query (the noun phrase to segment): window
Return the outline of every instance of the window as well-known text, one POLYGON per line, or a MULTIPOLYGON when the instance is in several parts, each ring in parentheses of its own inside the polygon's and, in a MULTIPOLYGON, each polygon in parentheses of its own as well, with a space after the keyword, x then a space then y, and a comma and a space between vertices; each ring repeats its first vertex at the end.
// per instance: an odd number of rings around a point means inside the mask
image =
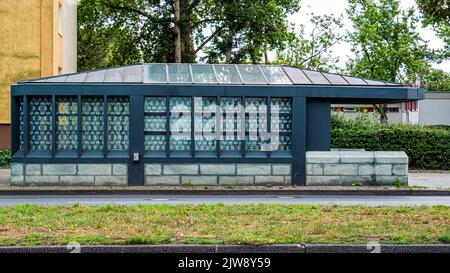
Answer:
POLYGON ((128 150, 129 144, 129 111, 130 113, 129 104, 129 97, 108 97, 108 105, 107 109, 108 119, 108 150, 114 150, 118 151, 123 150, 128 150))
POLYGON ((271 101, 271 150, 280 151, 287 151, 291 150, 292 119, 292 100, 289 98, 272 98, 271 101))
POLYGON ((56 100, 56 150, 78 150, 78 101, 78 97, 57 97, 56 100))
POLYGON ((103 150, 104 141, 103 137, 104 127, 104 112, 103 97, 83 97, 82 100, 82 150, 103 150))
POLYGON ((250 151, 257 151, 266 150, 261 146, 268 141, 267 114, 267 98, 246 98, 245 103, 246 136, 245 143, 245 150, 250 151))
POLYGON ((221 135, 220 144, 220 151, 241 151, 241 144, 243 129, 243 123, 242 125, 244 119, 243 114, 244 112, 241 98, 235 97, 223 97, 220 101, 221 119, 221 123, 220 127, 222 131, 221 135))
POLYGON ((197 97, 194 99, 195 119, 194 125, 195 150, 198 151, 216 151, 216 116, 217 108, 216 97, 197 97))
POLYGON ((58 6, 58 32, 61 37, 63 34, 63 7, 61 3, 59 3, 58 6))
POLYGON ((167 110, 167 99, 164 97, 145 97, 144 108, 145 115, 144 119, 145 125, 144 123, 145 136, 144 145, 146 151, 166 151, 167 120, 166 112, 167 110))
POLYGON ((190 97, 170 97, 170 151, 191 151, 191 111, 192 105, 190 97))
POLYGON ((31 150, 42 151, 50 151, 52 144, 52 101, 51 97, 30 97, 30 144, 31 150))

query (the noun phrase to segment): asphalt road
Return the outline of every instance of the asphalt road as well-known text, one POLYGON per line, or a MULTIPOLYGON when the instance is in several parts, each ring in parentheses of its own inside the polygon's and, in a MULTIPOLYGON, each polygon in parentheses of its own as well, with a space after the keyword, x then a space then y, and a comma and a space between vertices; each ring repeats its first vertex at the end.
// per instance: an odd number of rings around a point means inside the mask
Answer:
POLYGON ((184 204, 215 204, 219 203, 228 204, 241 204, 262 203, 285 204, 304 204, 343 205, 360 205, 379 206, 383 205, 394 206, 419 206, 424 205, 428 206, 437 205, 441 205, 450 206, 450 196, 435 196, 431 197, 423 196, 254 196, 238 196, 188 196, 166 195, 162 196, 150 195, 139 195, 121 196, 117 195, 99 196, 80 196, 74 195, 72 196, 0 196, 0 206, 9 206, 21 204, 52 205, 70 205, 76 203, 83 205, 127 205, 150 204, 167 204, 171 205, 184 204))

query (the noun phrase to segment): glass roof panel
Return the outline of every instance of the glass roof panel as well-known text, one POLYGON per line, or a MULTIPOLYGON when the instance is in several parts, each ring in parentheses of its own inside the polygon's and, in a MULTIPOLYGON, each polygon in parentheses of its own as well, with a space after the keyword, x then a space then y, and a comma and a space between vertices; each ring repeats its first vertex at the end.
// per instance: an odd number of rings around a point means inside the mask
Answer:
POLYGON ((193 65, 191 66, 194 83, 217 83, 217 80, 212 65, 203 65, 199 64, 197 65, 193 65))
POLYGON ((146 66, 145 64, 144 75, 144 82, 159 83, 163 82, 167 82, 166 71, 166 65, 164 64, 147 64, 146 66))
POLYGON ((192 81, 189 64, 168 64, 168 68, 169 82, 172 83, 192 83, 192 81))
POLYGON ((244 82, 244 83, 249 84, 265 84, 267 83, 261 71, 258 66, 248 65, 237 65, 239 72, 241 75, 244 82))
POLYGON ((242 82, 239 76, 235 65, 214 65, 214 68, 216 72, 217 78, 219 82, 219 83, 234 84, 241 84, 242 82))
POLYGON ((281 67, 273 66, 260 66, 263 72, 270 84, 292 84, 292 83, 281 67))

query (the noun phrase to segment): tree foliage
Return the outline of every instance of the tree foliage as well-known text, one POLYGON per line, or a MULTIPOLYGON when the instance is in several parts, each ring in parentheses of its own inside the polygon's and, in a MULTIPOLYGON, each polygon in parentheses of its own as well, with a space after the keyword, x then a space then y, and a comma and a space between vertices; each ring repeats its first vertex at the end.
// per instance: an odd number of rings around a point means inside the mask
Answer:
MULTIPOLYGON (((355 57, 349 60, 347 67, 350 73, 357 76, 396 82, 406 83, 413 86, 423 85, 423 78, 429 69, 427 58, 427 50, 424 42, 415 30, 419 19, 414 13, 414 9, 401 10, 399 0, 349 0, 349 7, 347 11, 348 15, 352 22, 354 30, 348 35, 355 57)), ((380 115, 382 123, 387 123, 386 105, 374 105, 380 115)))
POLYGON ((435 69, 437 70, 432 70, 426 75, 425 80, 425 87, 426 87, 428 91, 450 91, 450 74, 443 71, 444 70, 435 69))
POLYGON ((343 26, 342 17, 336 17, 328 15, 319 16, 312 14, 310 21, 312 26, 313 26, 311 31, 307 33, 304 26, 300 26, 300 29, 298 33, 293 32, 291 38, 285 43, 287 44, 286 49, 278 49, 276 63, 284 64, 300 68, 319 70, 338 70, 337 63, 340 60, 332 55, 332 47, 344 39, 345 35, 340 30, 343 26))
POLYGON ((79 48, 80 62, 80 69, 89 69, 120 64, 133 63, 137 61, 152 62, 175 62, 175 41, 177 26, 180 32, 181 46, 181 62, 194 62, 200 53, 204 51, 209 62, 216 62, 225 60, 229 62, 260 62, 264 51, 280 47, 288 36, 287 15, 299 10, 299 1, 295 0, 172 0, 165 1, 150 0, 82 0, 79 7, 78 14, 80 44, 79 48), (180 16, 175 18, 174 1, 179 2, 180 16))
POLYGON ((441 61, 445 59, 450 58, 450 0, 416 0, 417 4, 423 15, 423 22, 427 25, 432 25, 438 37, 442 39, 445 45, 443 49, 436 52, 435 56, 437 60, 441 61))

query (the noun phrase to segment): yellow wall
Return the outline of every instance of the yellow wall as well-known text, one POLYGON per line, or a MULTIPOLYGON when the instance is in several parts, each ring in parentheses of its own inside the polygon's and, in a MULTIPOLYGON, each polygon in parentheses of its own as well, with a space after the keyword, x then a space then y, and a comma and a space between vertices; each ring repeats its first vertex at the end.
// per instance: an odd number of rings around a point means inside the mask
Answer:
POLYGON ((63 0, 0 0, 0 124, 10 124, 10 85, 18 81, 26 79, 56 75, 58 74, 59 67, 63 68, 63 39, 58 33, 58 3, 63 4, 63 0))

